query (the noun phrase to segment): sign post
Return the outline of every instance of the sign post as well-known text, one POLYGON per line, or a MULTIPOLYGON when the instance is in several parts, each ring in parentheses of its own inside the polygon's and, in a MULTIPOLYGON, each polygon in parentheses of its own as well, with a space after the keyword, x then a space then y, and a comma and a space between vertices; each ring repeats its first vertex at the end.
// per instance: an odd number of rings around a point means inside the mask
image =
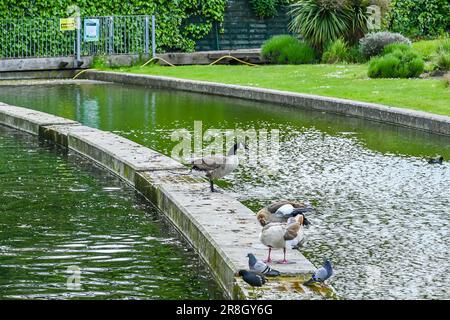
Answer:
POLYGON ((155 58, 156 56, 156 22, 155 15, 152 15, 152 49, 152 57, 155 58))
POLYGON ((76 49, 76 59, 77 67, 82 64, 81 59, 81 19, 78 15, 78 17, 76 17, 76 23, 77 35, 76 42, 77 40, 76 49))

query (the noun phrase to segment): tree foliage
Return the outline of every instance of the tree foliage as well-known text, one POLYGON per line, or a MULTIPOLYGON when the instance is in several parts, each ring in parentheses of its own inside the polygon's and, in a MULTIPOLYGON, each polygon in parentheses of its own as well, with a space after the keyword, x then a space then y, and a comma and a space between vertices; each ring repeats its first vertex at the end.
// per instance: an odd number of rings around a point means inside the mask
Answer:
POLYGON ((80 9, 81 16, 137 15, 142 15, 155 13, 157 17, 157 42, 160 50, 171 50, 190 51, 194 50, 196 40, 203 38, 211 31, 213 24, 222 22, 227 1, 223 0, 131 0, 127 1, 117 0, 98 0, 94 1, 80 0, 76 2, 72 0, 0 0, 0 19, 27 18, 47 18, 64 17, 68 16, 67 9, 75 3, 80 9))

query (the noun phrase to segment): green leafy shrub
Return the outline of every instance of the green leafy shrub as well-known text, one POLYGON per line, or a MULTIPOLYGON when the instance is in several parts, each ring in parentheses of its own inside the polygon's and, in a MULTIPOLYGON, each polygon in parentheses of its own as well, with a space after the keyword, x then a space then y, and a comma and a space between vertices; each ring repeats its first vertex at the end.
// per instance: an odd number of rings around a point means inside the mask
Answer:
POLYGON ((353 43, 363 36, 367 29, 367 8, 368 2, 359 0, 301 0, 291 6, 290 15, 294 16, 289 26, 292 31, 300 34, 313 46, 320 50, 323 50, 325 44, 336 40, 340 38, 344 38, 351 43, 353 43))
POLYGON ((391 45, 386 48, 385 55, 378 57, 372 58, 369 64, 368 74, 370 78, 410 78, 417 77, 424 72, 425 64, 423 60, 417 53, 410 49, 408 50, 404 45, 391 45))
POLYGON ((105 69, 110 67, 110 64, 106 55, 98 55, 93 58, 92 66, 91 67, 95 69, 105 69))
POLYGON ((261 52, 262 56, 268 61, 273 64, 305 64, 314 62, 315 58, 315 51, 306 43, 290 35, 278 35, 280 36, 275 36, 265 42, 262 47, 261 52))
MULTIPOLYGON (((227 0, 180 0, 176 1, 170 0, 131 0, 126 2, 117 0, 103 0, 95 2, 89 1, 57 0, 40 1, 32 0, 0 0, 0 19, 20 19, 18 26, 26 23, 27 18, 51 18, 68 17, 67 8, 76 3, 82 16, 137 15, 150 15, 157 12, 156 32, 158 51, 194 51, 196 40, 204 38, 212 29, 213 24, 223 22, 224 14, 227 0)), ((8 37, 8 32, 0 28, 0 53, 10 41, 8 37)), ((48 31, 50 39, 58 36, 54 29, 48 31)), ((124 32, 133 27, 133 22, 124 27, 124 32)), ((26 33, 22 35, 14 35, 17 39, 26 38, 26 33)), ((55 41, 53 52, 58 50, 58 41, 55 41)), ((19 42, 16 46, 22 46, 19 42)))
POLYGON ((326 45, 325 50, 322 56, 322 62, 331 64, 345 62, 349 62, 350 59, 349 50, 347 43, 343 39, 339 39, 332 42, 327 46, 326 45))
POLYGON ((446 32, 450 24, 450 4, 448 0, 392 0, 389 21, 389 29, 412 37, 437 36, 446 32))
POLYGON ((390 44, 395 43, 403 43, 411 47, 411 42, 409 39, 398 33, 384 32, 376 32, 374 33, 370 33, 360 40, 360 46, 361 52, 365 58, 369 58, 378 55, 383 51, 384 47, 390 44))
POLYGON ((252 8, 257 16, 262 18, 271 17, 275 16, 277 13, 277 0, 250 0, 250 5, 251 3, 252 8))

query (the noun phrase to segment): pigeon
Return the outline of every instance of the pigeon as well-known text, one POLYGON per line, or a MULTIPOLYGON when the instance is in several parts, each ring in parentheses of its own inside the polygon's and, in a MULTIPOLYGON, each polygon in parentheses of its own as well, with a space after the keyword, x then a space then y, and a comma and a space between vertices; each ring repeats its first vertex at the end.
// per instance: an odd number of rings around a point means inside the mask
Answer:
POLYGON ((287 223, 270 223, 264 226, 261 232, 259 237, 261 242, 269 248, 268 259, 264 262, 272 262, 270 255, 272 249, 283 249, 284 256, 283 260, 277 262, 285 265, 289 263, 286 259, 286 247, 290 247, 298 245, 301 241, 303 235, 301 231, 304 224, 304 215, 298 215, 298 216, 289 218, 287 223))
POLYGON ((255 272, 244 270, 239 270, 239 274, 243 279, 244 281, 253 287, 261 287, 262 285, 266 283, 266 278, 261 274, 259 274, 255 272))
POLYGON ((444 160, 443 156, 440 156, 436 158, 431 158, 428 160, 428 164, 438 164, 442 165, 444 160))
POLYGON ((251 253, 250 252, 247 256, 249 259, 249 267, 251 271, 254 271, 262 274, 266 276, 271 277, 280 276, 281 273, 278 271, 273 269, 261 260, 257 260, 255 256, 251 253))
POLYGON ((311 277, 311 279, 305 282, 304 285, 308 286, 313 284, 313 283, 317 282, 322 284, 333 275, 333 269, 330 260, 326 259, 323 266, 316 271, 311 277))
POLYGON ((239 164, 239 160, 237 155, 237 151, 240 147, 248 151, 248 147, 242 143, 236 143, 229 151, 227 156, 219 155, 212 155, 203 157, 203 158, 192 160, 190 164, 192 165, 191 171, 193 170, 199 172, 205 173, 205 175, 208 179, 210 183, 210 188, 211 192, 216 192, 214 185, 213 180, 221 178, 227 175, 233 171, 237 168, 239 164))
MULTIPOLYGON (((259 223, 263 226, 269 223, 274 222, 286 222, 290 217, 294 217, 300 214, 304 214, 311 211, 314 211, 313 207, 308 203, 304 202, 305 203, 300 202, 288 201, 283 200, 272 204, 268 206, 261 209, 257 214, 257 219, 259 223)), ((305 218, 305 226, 307 226, 311 223, 305 218)))

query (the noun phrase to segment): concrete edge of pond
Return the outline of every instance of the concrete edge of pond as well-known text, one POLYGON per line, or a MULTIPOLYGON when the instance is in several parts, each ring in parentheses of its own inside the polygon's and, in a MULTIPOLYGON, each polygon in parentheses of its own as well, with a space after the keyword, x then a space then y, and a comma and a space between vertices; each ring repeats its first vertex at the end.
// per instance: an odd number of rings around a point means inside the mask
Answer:
POLYGON ((52 85, 50 86, 57 85, 71 85, 94 84, 101 84, 101 83, 105 84, 109 82, 103 82, 95 80, 77 79, 72 79, 70 76, 65 78, 60 78, 38 79, 18 79, 4 80, 0 79, 0 88, 7 87, 23 87, 41 85, 39 86, 52 85))
POLYGON ((80 69, 70 69, 66 70, 35 70, 13 71, 6 71, 0 72, 0 81, 16 80, 20 80, 49 79, 70 79, 80 72, 80 69))
POLYGON ((407 127, 437 134, 450 135, 450 116, 438 115, 416 110, 405 109, 378 104, 321 96, 268 89, 210 82, 168 77, 106 71, 88 70, 80 76, 87 79, 137 85, 142 85, 160 89, 170 89, 231 97, 267 103, 272 103, 350 116, 407 127))
POLYGON ((38 135, 41 127, 48 125, 54 125, 58 124, 69 125, 73 125, 78 124, 76 121, 70 120, 41 112, 21 107, 11 106, 0 102, 0 106, 1 110, 0 115, 0 123, 19 130, 38 135))
MULTIPOLYGON (((0 102, 0 124, 30 133, 62 145, 80 154, 93 160, 131 184, 150 201, 169 219, 207 264, 228 298, 235 299, 298 299, 337 298, 333 287, 307 287, 302 284, 316 268, 297 250, 289 251, 288 258, 296 263, 285 265, 276 265, 275 268, 281 271, 284 276, 270 279, 267 285, 257 291, 249 290, 248 285, 235 275, 239 269, 247 269, 247 253, 252 252, 259 257, 263 257, 268 251, 258 240, 261 228, 256 221, 254 212, 226 193, 211 193, 207 182, 203 179, 190 175, 186 167, 170 158, 115 134, 84 126, 77 122, 37 111, 8 105, 0 102)), ((275 252, 275 258, 281 257, 281 252, 275 252)))

